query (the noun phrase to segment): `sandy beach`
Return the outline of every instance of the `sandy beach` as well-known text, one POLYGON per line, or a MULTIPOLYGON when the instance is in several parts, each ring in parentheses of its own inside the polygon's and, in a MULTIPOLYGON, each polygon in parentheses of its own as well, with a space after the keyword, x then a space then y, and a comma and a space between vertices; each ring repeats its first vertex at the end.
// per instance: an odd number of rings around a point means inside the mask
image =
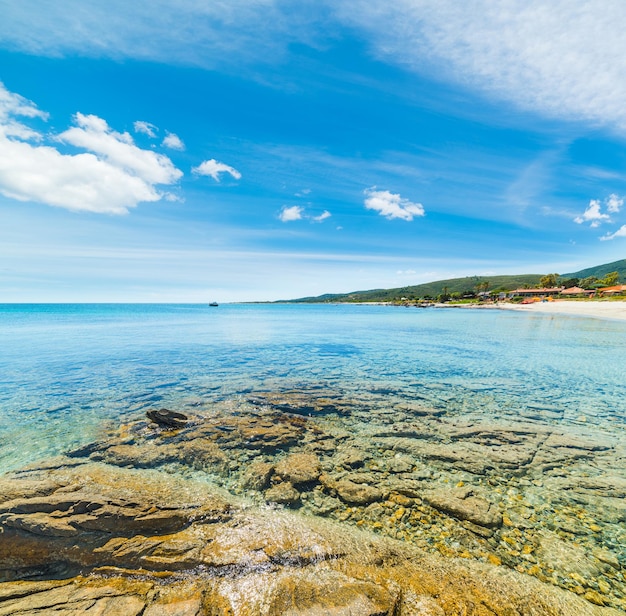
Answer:
POLYGON ((497 305, 496 308, 525 311, 529 312, 559 314, 575 316, 582 316, 609 319, 626 320, 626 301, 584 301, 557 300, 550 302, 538 302, 531 304, 523 304, 502 303, 497 305))

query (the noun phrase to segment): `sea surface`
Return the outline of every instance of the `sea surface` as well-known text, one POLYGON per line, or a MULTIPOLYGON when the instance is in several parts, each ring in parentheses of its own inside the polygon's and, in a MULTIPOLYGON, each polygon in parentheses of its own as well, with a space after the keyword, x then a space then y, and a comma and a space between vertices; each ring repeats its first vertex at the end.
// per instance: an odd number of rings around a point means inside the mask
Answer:
POLYGON ((349 528, 381 534, 448 557, 472 559, 490 566, 504 566, 581 595, 591 603, 626 608, 626 322, 501 310, 414 308, 368 305, 200 305, 0 305, 0 475, 25 468, 51 469, 89 463, 176 475, 176 480, 197 479, 263 510, 289 506, 302 516, 324 516, 349 528), (183 413, 190 419, 182 429, 167 430, 148 420, 147 411, 164 408, 183 413))
POLYGON ((468 418, 516 418, 548 408, 547 422, 582 426, 586 424, 623 434, 626 418, 626 322, 492 310, 427 309, 364 305, 165 305, 10 305, 0 305, 0 473, 62 453, 97 439, 107 427, 142 417, 150 407, 182 410, 261 392, 276 392, 295 388, 328 387, 347 396, 372 392, 378 396, 415 395, 452 406, 468 418))

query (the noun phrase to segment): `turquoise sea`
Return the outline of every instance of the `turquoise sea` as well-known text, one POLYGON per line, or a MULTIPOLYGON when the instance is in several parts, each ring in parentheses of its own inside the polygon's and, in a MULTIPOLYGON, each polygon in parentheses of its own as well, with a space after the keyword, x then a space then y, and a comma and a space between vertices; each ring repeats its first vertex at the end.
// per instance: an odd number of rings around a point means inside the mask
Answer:
POLYGON ((412 308, 366 305, 200 305, 0 305, 0 474, 30 466, 63 465, 76 458, 200 478, 262 507, 285 506, 411 543, 424 550, 510 568, 580 594, 592 602, 624 608, 626 599, 626 322, 499 310, 412 308), (171 433, 146 420, 147 410, 165 408, 188 415, 191 427, 171 433), (320 470, 293 488, 276 470, 304 458, 320 470), (261 468, 273 468, 271 480, 259 474, 261 468))
POLYGON ((622 431, 626 420, 626 323, 599 319, 536 315, 494 310, 425 309, 361 305, 224 305, 214 308, 203 305, 0 305, 0 471, 6 471, 67 450, 96 438, 104 426, 142 416, 147 408, 164 407, 183 410, 199 402, 218 401, 252 392, 325 385, 345 393, 382 392, 425 395, 463 409, 463 413, 497 417, 522 415, 544 407, 551 410, 546 421, 566 424, 586 422, 622 431))

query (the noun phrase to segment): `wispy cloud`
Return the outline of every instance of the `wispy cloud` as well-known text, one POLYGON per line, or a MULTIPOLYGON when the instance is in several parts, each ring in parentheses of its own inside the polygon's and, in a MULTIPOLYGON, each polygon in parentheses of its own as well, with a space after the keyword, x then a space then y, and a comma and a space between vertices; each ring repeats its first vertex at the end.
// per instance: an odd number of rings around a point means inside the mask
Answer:
POLYGON ((606 0, 594 3, 583 2, 573 3, 567 0, 507 0, 503 2, 476 0, 461 2, 454 0, 398 0, 392 3, 381 0, 351 0, 338 4, 337 11, 340 18, 366 31, 377 56, 420 72, 455 81, 522 108, 557 118, 608 125, 626 132, 626 82, 623 78, 626 68, 626 40, 615 24, 626 22, 626 5, 620 0, 606 0))
POLYGON ((307 12, 306 18, 288 3, 284 7, 275 0, 230 0, 226 2, 198 2, 194 0, 161 0, 128 2, 112 0, 105 5, 97 0, 64 0, 63 5, 52 3, 42 12, 39 0, 22 0, 18 3, 3 3, 3 18, 0 22, 0 40, 5 48, 54 57, 78 54, 91 57, 130 58, 211 67, 233 62, 274 58, 286 51, 286 43, 297 40, 308 41, 315 17, 315 11, 307 12))
POLYGON ((144 134, 152 138, 156 137, 156 133, 159 129, 154 125, 145 121, 135 121, 133 125, 134 131, 138 133, 144 134))
POLYGON ((210 159, 201 163, 199 166, 193 168, 192 172, 198 175, 211 176, 216 182, 220 182, 220 174, 227 173, 237 180, 241 179, 242 176, 240 172, 234 168, 226 164, 220 162, 214 159, 210 159))
POLYGON ((330 212, 328 210, 324 210, 320 215, 316 216, 312 216, 311 219, 314 222, 321 222, 331 217, 332 216, 330 212))
POLYGON ((168 132, 162 143, 163 146, 175 150, 182 151, 186 148, 182 140, 176 134, 168 132))
POLYGON ((38 141, 42 139, 42 135, 24 124, 16 118, 39 118, 44 120, 48 120, 48 114, 38 109, 34 103, 15 93, 8 91, 2 82, 0 82, 0 130, 2 135, 6 137, 14 137, 27 140, 32 139, 38 141))
POLYGON ((626 22, 626 4, 620 0, 573 3, 569 0, 516 0, 494 1, 420 0, 322 0, 303 11, 297 0, 232 0, 228 2, 199 3, 193 0, 138 2, 131 3, 113 0, 105 5, 97 0, 66 0, 62 3, 49 3, 43 12, 38 0, 3 3, 3 18, 0 22, 0 44, 3 48, 48 56, 75 55, 152 60, 214 68, 228 61, 243 67, 245 62, 272 61, 289 53, 289 45, 295 41, 319 46, 345 26, 357 29, 374 54, 383 59, 437 79, 456 82, 521 108, 552 117, 611 126, 626 132, 626 80, 626 41, 617 25, 626 22))
POLYGON ((51 139, 48 145, 39 145, 45 137, 23 123, 18 117, 47 119, 47 114, 37 109, 35 104, 9 91, 0 83, 0 192, 7 197, 21 201, 32 201, 77 211, 89 211, 98 213, 123 214, 139 203, 159 200, 165 196, 156 189, 157 185, 173 185, 183 175, 166 156, 136 147, 130 134, 114 132, 103 119, 93 115, 74 114, 74 126, 51 139), (60 142, 83 150, 75 154, 63 154, 53 145, 60 142))
POLYGON ((277 217, 283 222, 290 222, 303 219, 303 207, 295 205, 297 206, 284 206, 277 217))
POLYGON ((373 187, 364 191, 366 196, 365 201, 365 208, 376 211, 381 215, 389 219, 401 219, 407 221, 412 221, 415 216, 421 217, 425 215, 425 211, 423 205, 419 203, 414 203, 396 194, 384 190, 380 191, 373 187))
POLYGON ((626 239, 626 224, 621 226, 618 230, 613 233, 608 233, 600 238, 601 241, 605 241, 612 240, 618 237, 625 237, 626 239))

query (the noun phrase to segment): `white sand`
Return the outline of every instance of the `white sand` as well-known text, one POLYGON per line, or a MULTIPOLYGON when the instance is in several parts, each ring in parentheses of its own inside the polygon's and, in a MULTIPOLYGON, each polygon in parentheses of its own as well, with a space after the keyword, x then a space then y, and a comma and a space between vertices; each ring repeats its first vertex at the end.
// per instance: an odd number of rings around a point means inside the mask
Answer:
POLYGON ((501 303, 497 305, 497 308, 516 310, 537 313, 566 314, 567 315, 626 320, 626 301, 584 301, 557 300, 550 302, 537 302, 530 304, 522 304, 501 303))

